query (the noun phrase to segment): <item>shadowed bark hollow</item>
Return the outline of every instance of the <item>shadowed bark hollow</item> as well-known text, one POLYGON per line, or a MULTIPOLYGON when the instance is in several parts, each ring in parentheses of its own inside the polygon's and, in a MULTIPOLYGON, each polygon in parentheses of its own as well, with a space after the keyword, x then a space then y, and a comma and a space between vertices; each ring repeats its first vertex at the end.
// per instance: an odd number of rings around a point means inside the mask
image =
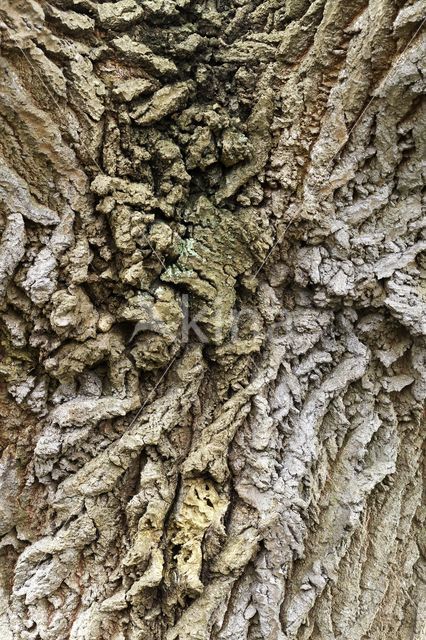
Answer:
POLYGON ((0 0, 0 422, 0 640, 419 640, 425 637, 426 613, 424 508, 422 504, 422 413, 426 387, 424 338, 426 323, 423 190, 425 141, 424 79, 426 55, 423 0, 116 0, 0 0))

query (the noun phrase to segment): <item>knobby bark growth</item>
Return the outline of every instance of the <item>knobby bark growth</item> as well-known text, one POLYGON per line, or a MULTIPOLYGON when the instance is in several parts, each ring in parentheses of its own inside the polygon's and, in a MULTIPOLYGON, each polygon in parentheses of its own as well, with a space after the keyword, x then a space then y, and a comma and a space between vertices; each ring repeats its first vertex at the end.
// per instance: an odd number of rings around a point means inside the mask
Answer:
POLYGON ((1 0, 0 192, 1 482, 0 633, 2 640, 348 640, 421 639, 426 623, 421 461, 425 318, 422 201, 425 110, 422 101, 426 54, 422 1, 347 0, 1 0))

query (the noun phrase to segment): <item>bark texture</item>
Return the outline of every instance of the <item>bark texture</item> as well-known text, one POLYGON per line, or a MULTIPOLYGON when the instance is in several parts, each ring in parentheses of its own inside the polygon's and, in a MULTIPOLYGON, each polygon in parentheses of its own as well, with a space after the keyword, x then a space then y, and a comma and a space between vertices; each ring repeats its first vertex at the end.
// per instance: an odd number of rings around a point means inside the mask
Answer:
POLYGON ((425 139, 424 80, 426 53, 422 0, 117 0, 0 0, 0 192, 1 446, 0 637, 4 640, 416 640, 425 637, 426 605, 422 495, 422 414, 425 390, 424 219, 422 215, 425 139))

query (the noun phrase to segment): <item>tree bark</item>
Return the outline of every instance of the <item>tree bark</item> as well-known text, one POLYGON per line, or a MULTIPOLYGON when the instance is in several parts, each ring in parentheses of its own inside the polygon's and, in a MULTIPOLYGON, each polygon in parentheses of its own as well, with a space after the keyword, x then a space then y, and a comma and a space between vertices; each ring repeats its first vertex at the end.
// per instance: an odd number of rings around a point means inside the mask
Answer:
POLYGON ((426 616, 424 508, 422 504, 422 416, 425 388, 424 219, 421 214, 425 143, 423 2, 393 0, 203 0, 117 0, 0 0, 1 73, 0 120, 0 316, 1 358, 0 633, 2 640, 403 640, 425 638, 426 616))

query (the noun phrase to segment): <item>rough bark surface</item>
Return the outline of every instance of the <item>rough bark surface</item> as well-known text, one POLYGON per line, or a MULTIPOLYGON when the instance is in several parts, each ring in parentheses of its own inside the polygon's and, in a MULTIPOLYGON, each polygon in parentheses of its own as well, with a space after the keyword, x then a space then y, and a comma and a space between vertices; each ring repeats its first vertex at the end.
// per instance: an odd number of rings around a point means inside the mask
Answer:
POLYGON ((1 416, 0 635, 2 640, 403 640, 424 638, 426 618, 424 511, 422 507, 422 413, 425 391, 424 219, 422 215, 425 139, 424 80, 426 53, 422 1, 376 0, 117 0, 0 0, 1 76, 0 117, 0 222, 1 416))

